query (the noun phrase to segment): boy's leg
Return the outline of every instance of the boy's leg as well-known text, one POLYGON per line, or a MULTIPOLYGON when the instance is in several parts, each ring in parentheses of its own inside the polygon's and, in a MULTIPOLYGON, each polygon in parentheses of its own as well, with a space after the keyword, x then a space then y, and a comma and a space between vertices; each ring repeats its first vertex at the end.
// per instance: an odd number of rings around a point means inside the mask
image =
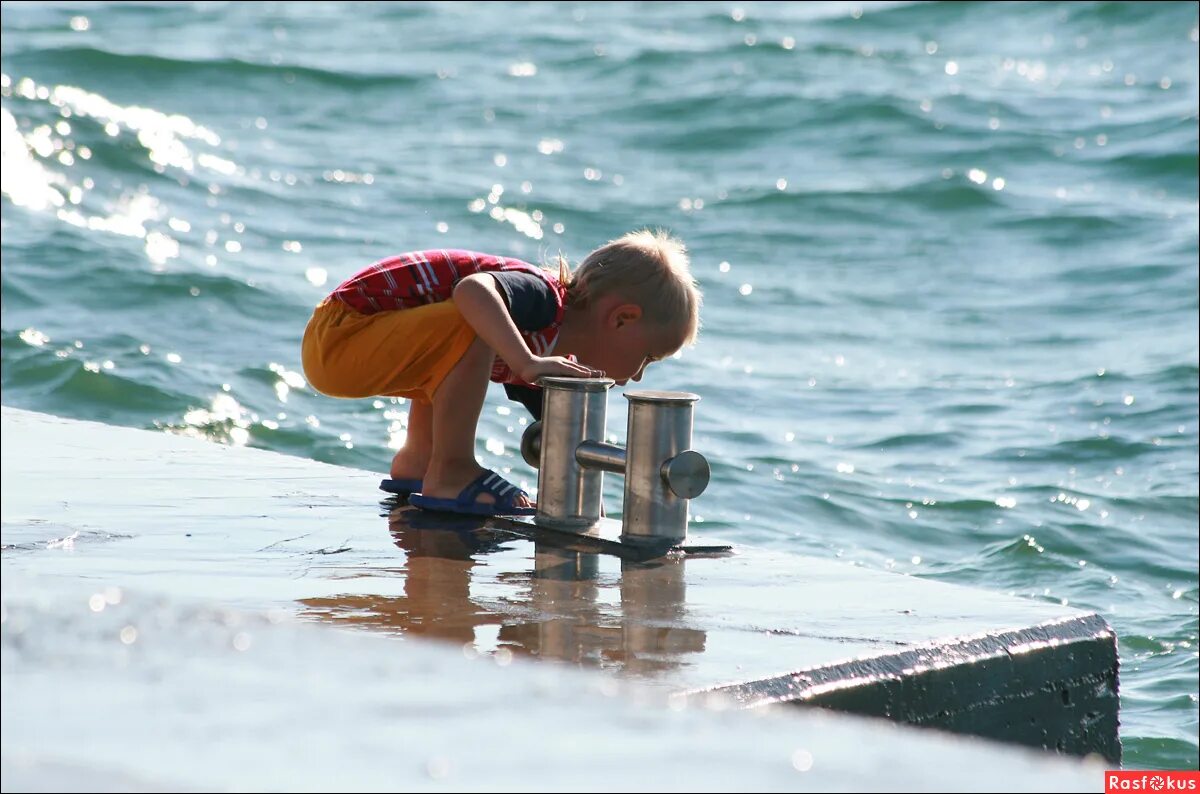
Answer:
MULTIPOLYGON (((441 384, 434 395, 432 406, 432 451, 429 466, 425 474, 423 495, 435 498, 455 498, 469 484, 484 471, 475 458, 476 431, 495 354, 482 339, 476 338, 468 350, 441 384)), ((490 504, 496 501, 489 493, 478 496, 478 504, 490 504)), ((533 506, 529 500, 519 495, 513 504, 520 507, 533 506)))
POLYGON ((432 448, 432 404, 426 400, 410 399, 407 436, 403 447, 396 453, 391 464, 390 475, 393 479, 408 479, 421 480, 424 476, 429 464, 432 448))

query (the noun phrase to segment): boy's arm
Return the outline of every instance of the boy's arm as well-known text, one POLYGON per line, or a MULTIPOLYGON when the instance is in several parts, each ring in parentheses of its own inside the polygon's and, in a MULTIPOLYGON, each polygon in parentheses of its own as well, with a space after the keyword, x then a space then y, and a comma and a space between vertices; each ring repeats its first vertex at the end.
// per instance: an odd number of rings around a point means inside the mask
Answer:
POLYGON ((540 357, 531 353, 520 334, 494 278, 484 272, 462 278, 453 290, 453 298, 465 320, 517 376, 528 383, 534 383, 539 376, 589 377, 603 374, 560 356, 540 357))

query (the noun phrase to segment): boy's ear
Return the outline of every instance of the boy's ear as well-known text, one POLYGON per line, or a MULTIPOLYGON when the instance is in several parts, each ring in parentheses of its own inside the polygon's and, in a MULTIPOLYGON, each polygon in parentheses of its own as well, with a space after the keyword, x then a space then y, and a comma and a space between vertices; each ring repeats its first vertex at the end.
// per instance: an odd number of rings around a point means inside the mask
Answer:
POLYGON ((609 314, 609 327, 621 327, 625 324, 635 322, 641 319, 643 313, 642 309, 639 305, 631 303, 625 303, 614 307, 609 314))

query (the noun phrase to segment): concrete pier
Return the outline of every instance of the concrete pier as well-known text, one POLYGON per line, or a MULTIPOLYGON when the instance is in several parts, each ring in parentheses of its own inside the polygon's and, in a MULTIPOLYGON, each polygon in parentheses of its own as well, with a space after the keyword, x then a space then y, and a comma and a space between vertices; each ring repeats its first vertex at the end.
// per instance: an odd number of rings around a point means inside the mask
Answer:
POLYGON ((1016 744, 1118 760, 1116 639, 1101 617, 1078 610, 820 560, 735 546, 733 554, 705 554, 705 537, 688 538, 698 552, 647 559, 620 553, 608 538, 571 537, 517 521, 446 518, 379 499, 378 476, 286 456, 3 408, 4 667, 3 742, 5 785, 43 773, 62 784, 82 765, 84 778, 183 786, 435 788, 447 779, 465 787, 517 785, 524 779, 576 790, 649 785, 670 790, 726 788, 876 790, 1102 790, 1102 763, 1033 752, 1016 744), (315 732, 359 766, 340 779, 315 756, 276 758, 315 732), (390 736, 403 744, 364 756, 338 730, 390 736), (902 727, 908 723, 1003 740, 1007 745, 902 727), (52 748, 74 737, 97 748, 60 757, 52 748), (107 722, 137 746, 93 733, 107 722), (186 757, 189 749, 211 756, 207 764, 186 757), (889 718, 869 721, 834 711, 889 718), (241 767, 265 757, 258 772, 241 767), (781 708, 786 702, 827 709, 781 708))

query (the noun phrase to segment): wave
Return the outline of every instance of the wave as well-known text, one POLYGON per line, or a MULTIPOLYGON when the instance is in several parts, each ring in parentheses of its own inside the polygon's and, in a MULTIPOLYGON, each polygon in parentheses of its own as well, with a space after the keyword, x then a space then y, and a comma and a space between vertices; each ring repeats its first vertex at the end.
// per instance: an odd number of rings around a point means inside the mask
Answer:
POLYGON ((1063 441, 1049 445, 1032 445, 997 449, 980 456, 986 459, 1028 463, 1073 463, 1115 461, 1128 461, 1147 455, 1162 452, 1162 447, 1148 441, 1137 441, 1114 435, 1104 437, 1093 437, 1063 441))
POLYGON ((872 450, 941 449, 950 449, 960 446, 966 439, 961 433, 949 432, 930 432, 926 433, 908 433, 891 436, 857 445, 855 449, 872 450))
MULTIPOLYGON (((46 70, 67 74, 87 74, 93 80, 100 76, 135 76, 139 83, 171 83, 184 79, 209 84, 229 84, 242 87, 246 80, 268 79, 282 83, 296 82, 339 88, 403 87, 416 84, 427 78, 416 74, 380 73, 374 74, 283 63, 273 64, 236 58, 192 59, 140 53, 124 53, 92 47, 62 47, 20 51, 7 56, 26 70, 46 70)), ((430 69, 429 80, 435 77, 430 69)))
POLYGON ((72 357, 60 358, 50 351, 39 351, 21 358, 11 355, 6 333, 4 379, 5 403, 32 410, 133 426, 143 426, 145 415, 170 415, 184 411, 197 400, 175 390, 159 387, 120 372, 98 371, 88 366, 88 362, 72 357))
POLYGON ((1190 392, 1195 398, 1195 392, 1200 386, 1200 363, 1184 362, 1138 372, 1117 370, 1105 370, 1101 372, 1093 372, 1075 377, 1034 382, 1029 386, 1034 392, 1047 391, 1056 392, 1060 391, 1075 392, 1102 384, 1115 385, 1149 384, 1190 392))

